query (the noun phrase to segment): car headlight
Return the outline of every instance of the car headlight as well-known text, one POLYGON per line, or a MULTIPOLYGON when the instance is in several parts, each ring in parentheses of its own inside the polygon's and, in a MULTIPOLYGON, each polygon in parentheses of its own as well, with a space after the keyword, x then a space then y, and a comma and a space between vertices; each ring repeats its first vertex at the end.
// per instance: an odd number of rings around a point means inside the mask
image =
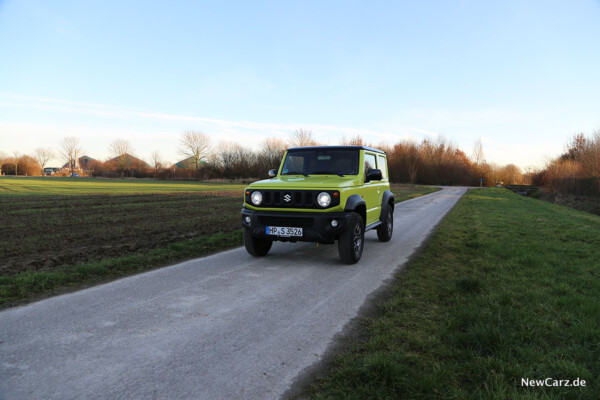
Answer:
POLYGON ((317 199, 318 204, 322 207, 326 207, 330 204, 331 200, 331 196, 327 193, 326 192, 322 192, 318 194, 317 199))
POLYGON ((259 191, 253 191, 251 195, 251 202, 256 206, 260 205, 262 203, 263 197, 261 192, 259 191))

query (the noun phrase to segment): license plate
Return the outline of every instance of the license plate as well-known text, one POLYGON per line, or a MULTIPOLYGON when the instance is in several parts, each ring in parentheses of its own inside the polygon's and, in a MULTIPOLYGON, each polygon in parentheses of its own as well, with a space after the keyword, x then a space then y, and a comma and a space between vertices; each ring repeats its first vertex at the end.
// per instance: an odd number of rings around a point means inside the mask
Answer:
POLYGON ((273 235, 283 237, 301 237, 303 234, 303 229, 295 227, 284 227, 266 226, 266 235, 273 235))

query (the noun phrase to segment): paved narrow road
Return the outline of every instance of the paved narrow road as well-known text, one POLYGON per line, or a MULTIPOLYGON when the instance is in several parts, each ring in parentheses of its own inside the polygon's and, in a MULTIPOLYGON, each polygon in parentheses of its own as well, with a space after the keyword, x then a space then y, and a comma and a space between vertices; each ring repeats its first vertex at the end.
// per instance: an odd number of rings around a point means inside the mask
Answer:
POLYGON ((447 188, 439 192, 397 204, 395 212, 395 230, 391 243, 379 243, 374 230, 366 234, 362 262, 351 266, 340 264, 336 246, 317 246, 313 244, 275 244, 267 257, 261 259, 253 258, 242 248, 191 261, 21 307, 0 312, 0 399, 275 399, 283 394, 302 370, 319 360, 334 337, 357 312, 369 294, 382 285, 407 259, 466 191, 462 188, 447 188))

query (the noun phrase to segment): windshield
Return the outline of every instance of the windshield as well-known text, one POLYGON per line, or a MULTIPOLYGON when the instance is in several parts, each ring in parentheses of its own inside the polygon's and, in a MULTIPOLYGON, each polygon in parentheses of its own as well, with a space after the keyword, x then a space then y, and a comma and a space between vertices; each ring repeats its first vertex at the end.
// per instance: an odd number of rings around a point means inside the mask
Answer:
POLYGON ((281 173, 283 175, 316 175, 321 174, 345 176, 346 175, 354 175, 358 174, 359 162, 359 149, 311 149, 309 150, 298 150, 288 151, 281 173))

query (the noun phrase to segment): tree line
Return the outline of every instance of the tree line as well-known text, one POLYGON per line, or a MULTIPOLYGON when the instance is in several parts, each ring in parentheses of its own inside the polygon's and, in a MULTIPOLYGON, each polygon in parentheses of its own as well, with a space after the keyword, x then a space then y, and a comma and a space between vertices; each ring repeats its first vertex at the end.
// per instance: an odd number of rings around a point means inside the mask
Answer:
POLYGON ((549 160, 544 168, 534 172, 531 176, 531 180, 534 185, 546 188, 550 192, 555 194, 562 191, 567 180, 572 183, 575 180, 590 180, 596 178, 600 178, 600 130, 597 130, 587 137, 584 133, 575 134, 569 141, 563 154, 553 159, 549 160))
MULTIPOLYGON (((286 148, 319 145, 318 141, 310 130, 300 129, 292 132, 285 138, 267 138, 255 151, 235 142, 222 142, 213 146, 210 136, 202 132, 190 131, 182 133, 178 143, 178 151, 183 160, 176 164, 164 160, 159 151, 155 151, 145 160, 136 157, 135 147, 128 140, 116 139, 108 144, 109 159, 103 161, 90 159, 83 164, 81 158, 84 154, 79 138, 65 137, 56 151, 46 148, 39 148, 29 155, 0 153, 0 167, 3 174, 12 175, 40 175, 51 159, 58 158, 65 164, 60 174, 69 175, 76 173, 100 177, 120 177, 129 176, 141 178, 177 179, 250 179, 266 177, 269 169, 278 168, 286 148)), ((499 165, 485 161, 482 141, 478 139, 469 155, 441 136, 434 140, 426 139, 419 142, 404 140, 392 145, 383 143, 377 144, 367 143, 360 135, 339 141, 343 145, 362 145, 383 149, 387 154, 390 179, 394 182, 415 184, 489 186, 500 184, 543 183, 559 175, 571 176, 588 174, 598 168, 593 153, 599 141, 597 132, 593 137, 588 139, 579 134, 569 145, 567 152, 552 162, 543 170, 524 173, 516 164, 499 165)))

